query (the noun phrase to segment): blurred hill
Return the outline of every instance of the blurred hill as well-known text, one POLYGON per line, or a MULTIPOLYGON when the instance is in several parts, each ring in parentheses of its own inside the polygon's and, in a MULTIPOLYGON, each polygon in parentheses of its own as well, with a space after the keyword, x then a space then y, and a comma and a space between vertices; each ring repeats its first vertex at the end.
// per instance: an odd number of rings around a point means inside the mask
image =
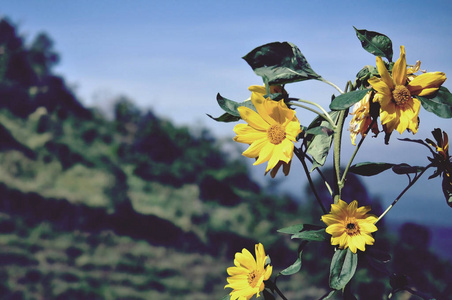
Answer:
MULTIPOLYGON (((127 97, 118 97, 114 106, 113 119, 108 119, 96 109, 83 107, 62 77, 54 74, 51 69, 60 61, 47 34, 38 34, 29 45, 20 35, 15 25, 6 18, 0 22, 0 279, 0 295, 5 299, 215 299, 225 295, 226 268, 232 265, 234 253, 245 247, 251 250, 256 242, 262 242, 271 255, 273 264, 285 268, 294 262, 298 244, 276 233, 276 229, 299 223, 321 224, 314 206, 297 204, 288 196, 267 194, 249 178, 246 166, 231 153, 206 130, 193 131, 185 127, 178 127, 148 111, 141 110, 127 97)), ((280 279, 280 288, 296 291, 291 298, 313 299, 326 292, 328 261, 319 262, 313 255, 316 251, 330 256, 331 247, 313 246, 310 253, 305 256, 306 270, 290 279, 280 279)), ((439 295, 444 292, 450 270, 445 269, 425 282, 423 287, 439 295)), ((373 277, 380 294, 389 286, 384 274, 363 270, 361 283, 373 277)), ((432 274, 440 265, 448 267, 426 249, 429 265, 426 274, 432 274)), ((357 188, 350 195, 369 201, 369 197, 355 177, 357 188)), ((383 243, 392 248, 395 240, 382 229, 383 243)), ((366 289, 360 285, 356 287, 364 293, 366 289)))

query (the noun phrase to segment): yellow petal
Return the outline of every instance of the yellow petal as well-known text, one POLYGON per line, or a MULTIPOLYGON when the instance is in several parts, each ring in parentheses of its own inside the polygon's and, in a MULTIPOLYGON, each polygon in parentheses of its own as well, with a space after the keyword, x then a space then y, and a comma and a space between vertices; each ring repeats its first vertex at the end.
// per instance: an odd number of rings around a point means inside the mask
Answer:
POLYGON ((265 86, 253 85, 248 88, 249 91, 262 94, 264 95, 268 93, 267 92, 265 86))
POLYGON ((262 94, 256 93, 252 93, 251 98, 251 100, 256 109, 259 116, 269 124, 272 125, 276 123, 275 118, 272 116, 269 115, 272 113, 272 108, 269 109, 268 107, 271 106, 274 101, 265 99, 262 94))
POLYGON ((242 143, 250 144, 257 140, 259 140, 267 137, 267 133, 268 132, 255 129, 247 124, 237 124, 234 128, 234 132, 238 135, 232 139, 234 140, 234 141, 242 143))
POLYGON ((406 68, 407 68, 406 64, 405 51, 404 46, 400 46, 400 55, 399 59, 395 62, 394 67, 393 65, 392 75, 395 85, 405 85, 407 79, 406 68))
POLYGON ((446 78, 445 73, 441 72, 428 72, 430 73, 425 73, 415 77, 407 86, 408 90, 410 91, 411 95, 425 96, 429 95, 433 93, 445 82, 446 78))
POLYGON ((266 143, 259 153, 258 158, 254 163, 253 165, 258 165, 263 163, 267 161, 271 158, 272 155, 274 155, 275 145, 271 143, 266 143))
POLYGON ((394 82, 389 73, 382 59, 378 56, 376 59, 377 68, 380 75, 382 81, 388 86, 390 90, 394 90, 395 87, 394 82))
POLYGON ((254 141, 247 150, 246 150, 241 154, 245 156, 245 157, 254 158, 258 157, 263 147, 268 143, 269 143, 267 137, 266 137, 259 140, 254 141))
POLYGON ((375 77, 373 77, 368 80, 368 81, 372 86, 377 92, 378 93, 382 94, 388 97, 392 97, 391 87, 384 81, 382 79, 375 77))
POLYGON ((248 123, 249 125, 258 130, 266 131, 269 127, 269 123, 264 120, 260 115, 253 110, 249 108, 242 106, 237 108, 239 109, 238 110, 242 119, 248 123))

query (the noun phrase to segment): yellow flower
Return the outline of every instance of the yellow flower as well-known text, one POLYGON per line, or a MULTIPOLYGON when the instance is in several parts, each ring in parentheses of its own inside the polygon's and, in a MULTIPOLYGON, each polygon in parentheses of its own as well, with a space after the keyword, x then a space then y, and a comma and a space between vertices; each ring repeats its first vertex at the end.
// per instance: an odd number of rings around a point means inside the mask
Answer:
POLYGON ((230 292, 231 300, 248 300, 255 294, 260 297, 259 293, 263 291, 265 287, 264 281, 268 280, 270 278, 272 271, 272 266, 270 265, 265 266, 268 256, 266 256, 263 245, 260 243, 255 245, 255 250, 256 260, 247 249, 243 249, 242 252, 235 253, 234 267, 229 267, 226 272, 231 276, 227 278, 229 284, 224 287, 234 289, 230 292))
POLYGON ((331 242, 332 245, 339 245, 339 248, 344 249, 348 247, 354 253, 356 253, 358 249, 365 252, 365 245, 373 245, 375 240, 370 233, 377 231, 377 227, 373 224, 377 221, 377 216, 370 214, 366 214, 371 210, 370 206, 364 206, 357 208, 358 204, 356 200, 347 205, 346 201, 339 200, 339 203, 331 205, 331 212, 321 217, 322 221, 327 225, 326 232, 332 235, 331 242))
MULTIPOLYGON (((265 86, 266 85, 261 86, 257 85, 253 85, 253 86, 248 87, 249 91, 258 93, 264 95, 268 94, 267 93, 265 86)), ((276 85, 272 86, 271 84, 270 89, 270 93, 274 94, 275 93, 281 93, 284 95, 282 96, 287 96, 287 93, 283 87, 279 85, 276 85)))
MULTIPOLYGON (((354 116, 350 122, 349 128, 352 144, 355 145, 356 137, 359 133, 363 136, 365 135, 367 130, 372 123, 372 118, 370 112, 370 108, 371 102, 373 98, 373 92, 368 92, 363 98, 363 99, 358 102, 354 105, 352 113, 349 113, 354 116)), ((374 122, 372 126, 372 131, 375 135, 379 133, 378 125, 374 122)))
POLYGON ((242 153, 244 156, 257 159, 254 166, 268 161, 266 172, 274 168, 280 161, 289 164, 293 156, 294 144, 297 136, 301 131, 300 123, 295 115, 295 111, 287 107, 283 100, 278 101, 274 101, 268 98, 267 99, 260 93, 253 92, 250 99, 258 112, 246 107, 239 107, 238 110, 242 119, 249 124, 239 124, 234 127, 234 130, 237 135, 234 137, 234 141, 248 144, 251 146, 242 153))
POLYGON ((445 74, 441 72, 431 72, 412 77, 408 80, 408 73, 415 70, 407 70, 404 46, 400 46, 401 52, 400 57, 395 63, 392 70, 392 78, 389 73, 381 57, 376 58, 377 68, 381 78, 373 77, 368 80, 377 93, 375 98, 380 104, 380 116, 384 131, 389 134, 395 129, 401 134, 407 129, 416 134, 419 125, 418 116, 421 106, 420 101, 412 96, 426 96, 436 92, 446 79, 445 74))

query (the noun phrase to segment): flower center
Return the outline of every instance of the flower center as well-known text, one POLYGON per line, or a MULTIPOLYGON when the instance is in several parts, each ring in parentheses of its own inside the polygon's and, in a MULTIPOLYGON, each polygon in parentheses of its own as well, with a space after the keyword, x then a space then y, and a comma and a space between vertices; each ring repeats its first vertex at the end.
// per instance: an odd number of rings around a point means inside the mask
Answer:
POLYGON ((357 220, 349 220, 347 224, 345 229, 346 233, 350 236, 352 236, 356 235, 360 233, 359 227, 356 221, 357 220))
POLYGON ((250 286, 254 288, 257 284, 259 278, 256 273, 256 271, 252 271, 252 272, 248 274, 248 282, 250 286))
POLYGON ((280 124, 274 124, 267 130, 267 134, 269 141, 273 144, 279 144, 286 138, 286 134, 283 128, 280 124))
POLYGON ((394 101, 396 104, 397 105, 403 105, 408 102, 411 98, 411 95, 409 91, 405 86, 401 85, 397 85, 393 91, 393 93, 392 91, 394 101))

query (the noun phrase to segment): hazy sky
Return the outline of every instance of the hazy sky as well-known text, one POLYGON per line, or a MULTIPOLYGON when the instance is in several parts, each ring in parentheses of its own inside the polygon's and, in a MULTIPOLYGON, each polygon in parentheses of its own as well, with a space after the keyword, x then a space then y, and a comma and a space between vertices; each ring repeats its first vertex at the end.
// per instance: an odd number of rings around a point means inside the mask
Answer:
MULTIPOLYGON (((218 117, 222 112, 214 100, 218 92, 228 98, 241 101, 249 97, 248 86, 263 83, 241 57, 259 45, 275 41, 290 41, 298 46, 316 72, 343 88, 347 80, 353 80, 357 72, 365 65, 375 65, 375 57, 362 49, 352 27, 385 33, 393 40, 394 60, 398 58, 400 45, 405 45, 408 63, 422 60, 421 68, 430 71, 443 71, 448 75, 452 74, 451 48, 452 4, 448 1, 210 1, 42 1, 0 1, 1 13, 19 25, 19 30, 29 43, 38 32, 45 31, 55 42, 55 49, 62 57, 55 71, 64 76, 81 100, 88 106, 94 105, 108 107, 117 95, 126 95, 141 107, 151 108, 160 116, 169 118, 177 124, 209 128, 217 137, 233 137, 233 124, 218 124, 206 117, 206 112, 218 117)), ((424 220, 437 224, 452 224, 452 210, 445 204, 440 187, 440 179, 429 181, 424 179, 402 199, 388 216, 405 220, 424 220), (420 216, 428 210, 428 217, 420 216)), ((422 165, 429 163, 424 157, 430 153, 420 146, 398 141, 398 137, 413 137, 407 133, 401 135, 394 133, 389 146, 383 144, 383 135, 366 142, 355 161, 368 161, 405 162, 422 165)), ((365 180, 370 191, 381 196, 385 204, 390 204, 406 183, 406 178, 389 173, 365 180)), ((327 107, 333 93, 338 94, 333 88, 316 81, 286 85, 291 96, 316 101, 327 107)), ((435 127, 444 128, 452 136, 452 119, 440 119, 422 109, 420 130, 414 138, 425 139, 435 127)), ((314 116, 304 111, 297 111, 297 116, 304 125, 308 125, 314 116)), ((353 149, 345 132, 345 155, 353 149)), ((291 183, 300 175, 296 166, 291 175, 291 183)), ((452 91, 452 78, 444 84, 452 91)), ((264 165, 253 169, 263 174, 264 165)))

